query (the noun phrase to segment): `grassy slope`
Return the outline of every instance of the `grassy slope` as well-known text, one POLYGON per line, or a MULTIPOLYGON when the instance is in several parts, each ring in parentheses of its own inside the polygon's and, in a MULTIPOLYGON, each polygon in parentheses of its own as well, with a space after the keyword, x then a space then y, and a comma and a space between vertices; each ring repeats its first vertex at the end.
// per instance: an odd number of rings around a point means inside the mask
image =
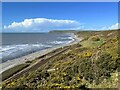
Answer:
POLYGON ((27 67, 28 66, 30 65, 28 64, 21 64, 19 65, 18 65, 3 72, 2 75, 2 81, 8 78, 17 72, 18 72, 23 69, 27 67))
POLYGON ((26 75, 16 80, 10 81, 3 83, 3 88, 9 87, 12 88, 37 88, 79 88, 113 88, 117 87, 118 81, 118 67, 120 67, 120 59, 118 49, 118 31, 103 31, 101 32, 81 32, 75 33, 79 36, 77 37, 83 37, 84 39, 83 41, 75 45, 71 46, 70 50, 67 51, 58 55, 53 58, 51 58, 48 62, 41 66, 40 67, 40 68, 33 72, 30 72, 29 75, 26 75))

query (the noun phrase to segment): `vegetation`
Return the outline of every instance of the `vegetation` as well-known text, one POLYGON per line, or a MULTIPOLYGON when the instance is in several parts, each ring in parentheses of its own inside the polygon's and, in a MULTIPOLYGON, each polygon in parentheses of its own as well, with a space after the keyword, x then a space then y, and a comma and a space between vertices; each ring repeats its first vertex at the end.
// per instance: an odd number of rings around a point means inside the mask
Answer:
POLYGON ((51 89, 56 88, 78 88, 86 90, 88 88, 117 88, 118 86, 118 81, 119 81, 118 77, 120 74, 118 71, 120 67, 120 52, 117 50, 119 49, 118 44, 119 39, 118 32, 120 31, 115 30, 113 31, 106 31, 96 32, 90 31, 92 32, 86 31, 78 32, 76 33, 78 37, 82 37, 85 39, 83 40, 77 44, 70 46, 70 49, 66 51, 65 52, 55 56, 55 57, 49 59, 46 63, 42 65, 35 71, 33 71, 19 78, 14 80, 8 81, 2 83, 2 87, 3 89, 8 88, 15 88, 19 89, 24 88, 34 88, 38 89, 45 88, 51 89))
POLYGON ((18 65, 3 72, 2 75, 2 81, 8 78, 17 72, 18 72, 28 66, 30 65, 28 64, 21 64, 19 65, 18 65))
POLYGON ((93 42, 94 41, 100 41, 100 38, 96 36, 95 36, 91 38, 93 42))

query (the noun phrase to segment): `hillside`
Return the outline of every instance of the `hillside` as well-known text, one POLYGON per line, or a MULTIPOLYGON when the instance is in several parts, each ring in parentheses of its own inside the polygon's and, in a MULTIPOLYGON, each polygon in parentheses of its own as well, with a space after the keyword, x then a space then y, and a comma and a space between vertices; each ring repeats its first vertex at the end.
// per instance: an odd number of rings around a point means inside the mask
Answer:
POLYGON ((83 89, 88 88, 118 88, 118 80, 119 82, 118 76, 120 75, 119 71, 120 67, 120 53, 119 46, 120 30, 115 30, 111 31, 83 31, 75 32, 76 35, 81 38, 81 37, 84 38, 82 41, 77 44, 69 46, 69 50, 66 51, 57 55, 56 56, 49 59, 45 64, 41 65, 38 69, 27 74, 17 79, 14 79, 10 81, 3 82, 2 84, 3 90, 6 88, 12 88, 12 90, 14 90, 14 88, 20 89, 21 88, 35 88, 39 89, 44 88, 48 89, 51 88, 79 88, 83 89))
POLYGON ((79 31, 73 30, 52 30, 48 32, 51 33, 74 33, 79 31))

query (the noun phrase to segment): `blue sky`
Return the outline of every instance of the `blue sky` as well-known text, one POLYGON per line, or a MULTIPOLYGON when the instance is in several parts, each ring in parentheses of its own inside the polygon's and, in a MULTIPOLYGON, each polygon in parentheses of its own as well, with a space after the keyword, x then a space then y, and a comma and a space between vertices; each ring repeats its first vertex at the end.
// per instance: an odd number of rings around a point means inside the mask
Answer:
POLYGON ((18 2, 14 3, 10 2, 5 2, 2 4, 3 14, 2 12, 3 18, 3 32, 45 32, 53 29, 54 30, 61 29, 65 30, 72 29, 80 30, 81 29, 92 29, 97 30, 107 29, 111 29, 116 28, 116 27, 118 20, 118 3, 116 2, 74 2, 76 3, 70 2, 36 2, 38 3, 32 2, 18 2))

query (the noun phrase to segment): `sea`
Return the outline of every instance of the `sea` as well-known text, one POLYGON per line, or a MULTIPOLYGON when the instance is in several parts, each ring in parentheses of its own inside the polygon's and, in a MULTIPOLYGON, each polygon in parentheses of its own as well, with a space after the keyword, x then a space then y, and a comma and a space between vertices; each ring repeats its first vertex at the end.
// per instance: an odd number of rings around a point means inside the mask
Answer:
POLYGON ((74 34, 72 33, 2 33, 2 41, 0 45, 0 60, 2 60, 2 62, 0 63, 6 62, 6 61, 21 57, 35 52, 46 49, 60 45, 62 45, 70 43, 74 41, 74 34))

